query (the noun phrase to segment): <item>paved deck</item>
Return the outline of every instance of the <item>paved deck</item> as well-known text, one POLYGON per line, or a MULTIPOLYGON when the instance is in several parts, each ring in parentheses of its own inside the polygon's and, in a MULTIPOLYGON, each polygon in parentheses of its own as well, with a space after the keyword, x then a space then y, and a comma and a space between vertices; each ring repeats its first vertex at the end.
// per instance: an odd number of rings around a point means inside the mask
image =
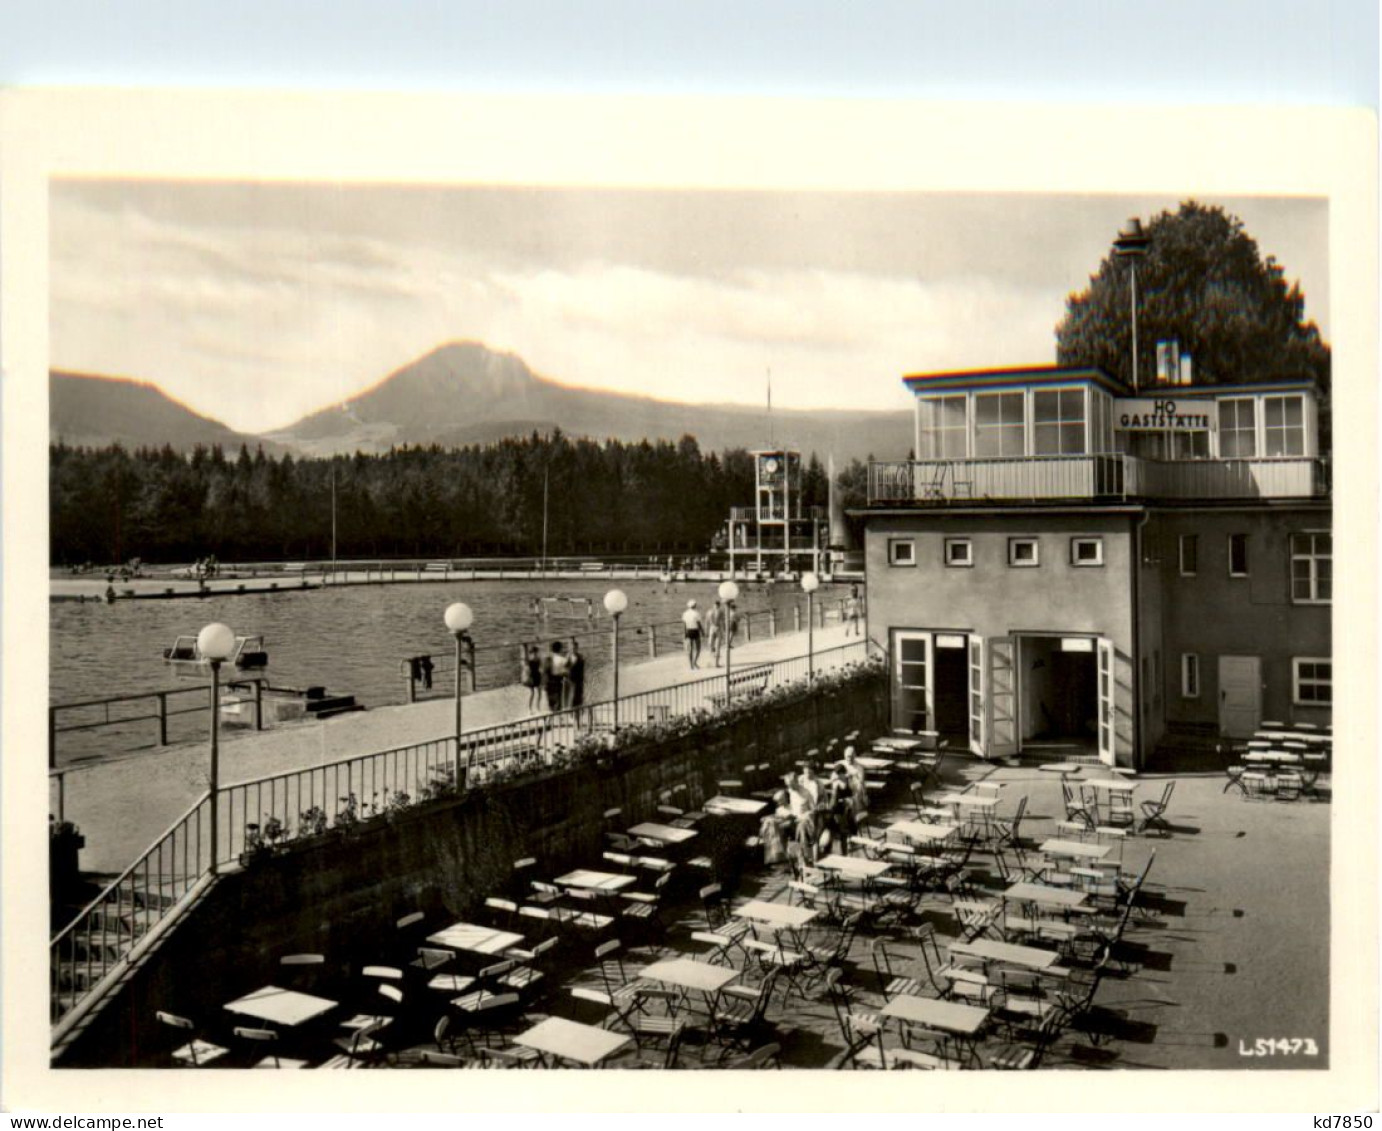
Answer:
MULTIPOLYGON (((208 785, 208 745, 200 740, 71 767, 65 772, 65 817, 80 826, 88 845, 81 853, 81 868, 91 872, 120 872, 183 813, 208 785)), ((326 720, 304 721, 253 734, 222 730, 221 780, 228 784, 450 736, 454 722, 454 700, 445 698, 414 704, 383 707, 326 720)), ((621 667, 621 696, 686 683, 715 674, 710 657, 703 656, 700 670, 690 671, 683 655, 672 655, 621 667)), ((464 705, 464 726, 470 730, 531 717, 526 689, 516 685, 467 695, 464 705)), ((798 633, 742 644, 734 649, 734 667, 805 655, 806 638, 798 633)), ((821 653, 860 638, 846 637, 844 627, 834 626, 815 631, 816 652, 821 653)), ((589 688, 588 699, 596 702, 604 685, 596 681, 589 688)))

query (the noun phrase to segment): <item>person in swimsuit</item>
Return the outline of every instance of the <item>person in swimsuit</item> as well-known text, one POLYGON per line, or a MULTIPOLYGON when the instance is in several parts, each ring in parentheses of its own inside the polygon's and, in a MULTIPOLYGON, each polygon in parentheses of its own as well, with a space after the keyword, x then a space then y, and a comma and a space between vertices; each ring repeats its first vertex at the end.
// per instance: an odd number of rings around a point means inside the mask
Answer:
POLYGON ((697 603, 694 598, 687 602, 686 610, 682 615, 684 630, 685 646, 690 668, 697 669, 699 665, 698 661, 701 650, 702 620, 701 615, 697 609, 697 603))

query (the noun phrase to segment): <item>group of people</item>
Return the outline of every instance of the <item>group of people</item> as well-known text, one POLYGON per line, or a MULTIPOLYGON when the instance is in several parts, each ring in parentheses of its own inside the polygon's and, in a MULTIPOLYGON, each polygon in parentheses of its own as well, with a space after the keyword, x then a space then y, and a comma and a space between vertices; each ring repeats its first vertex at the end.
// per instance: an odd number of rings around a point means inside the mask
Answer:
POLYGON ((853 746, 846 746, 842 760, 834 764, 828 778, 822 779, 813 763, 809 763, 798 773, 792 770, 783 777, 783 787, 774 794, 773 807, 760 822, 760 838, 764 851, 765 864, 772 865, 783 861, 790 855, 799 855, 803 863, 810 864, 837 845, 846 851, 849 837, 855 834, 868 809, 865 769, 858 763, 853 746))
POLYGON ((547 706, 550 711, 582 707, 584 702, 585 678, 585 657, 580 651, 578 639, 572 637, 569 653, 562 641, 553 641, 547 654, 543 656, 536 645, 527 645, 522 662, 521 682, 529 691, 528 706, 530 710, 540 710, 545 696, 547 706))
POLYGON ((735 601, 724 601, 717 597, 712 608, 705 614, 700 613, 696 599, 690 599, 682 616, 685 649, 690 668, 699 669, 703 641, 713 655, 715 667, 721 666, 721 651, 736 638, 739 622, 735 601))

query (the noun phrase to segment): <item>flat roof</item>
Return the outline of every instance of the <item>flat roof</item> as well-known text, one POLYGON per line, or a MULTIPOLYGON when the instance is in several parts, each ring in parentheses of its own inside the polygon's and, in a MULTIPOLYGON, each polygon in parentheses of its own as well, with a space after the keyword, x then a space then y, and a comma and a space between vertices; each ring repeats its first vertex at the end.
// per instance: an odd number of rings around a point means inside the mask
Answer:
POLYGON ((1135 392, 1119 379, 1097 366, 1025 366, 1010 368, 945 371, 904 375, 903 382, 914 393, 982 389, 987 390, 1061 384, 1096 384, 1118 397, 1158 398, 1212 398, 1229 395, 1248 395, 1285 390, 1307 392, 1319 396, 1319 388, 1310 378, 1296 378, 1267 382, 1184 385, 1149 384, 1135 392))
POLYGON ((1014 368, 967 370, 912 374, 903 377, 903 383, 913 391, 1026 386, 1044 384, 1090 383, 1099 385, 1118 396, 1131 395, 1131 390, 1118 379, 1100 368, 1093 366, 1027 366, 1014 368))

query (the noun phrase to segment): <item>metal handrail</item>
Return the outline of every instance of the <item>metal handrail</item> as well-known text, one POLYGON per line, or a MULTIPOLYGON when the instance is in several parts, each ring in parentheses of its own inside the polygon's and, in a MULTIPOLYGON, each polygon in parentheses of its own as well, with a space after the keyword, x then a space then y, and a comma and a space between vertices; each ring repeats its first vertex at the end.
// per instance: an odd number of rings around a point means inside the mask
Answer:
POLYGON ((208 790, 131 864, 50 940, 50 1017, 55 1022, 72 1009, 111 970, 128 959, 140 938, 172 911, 178 901, 211 869, 212 845, 202 837, 202 811, 212 800, 208 790))

